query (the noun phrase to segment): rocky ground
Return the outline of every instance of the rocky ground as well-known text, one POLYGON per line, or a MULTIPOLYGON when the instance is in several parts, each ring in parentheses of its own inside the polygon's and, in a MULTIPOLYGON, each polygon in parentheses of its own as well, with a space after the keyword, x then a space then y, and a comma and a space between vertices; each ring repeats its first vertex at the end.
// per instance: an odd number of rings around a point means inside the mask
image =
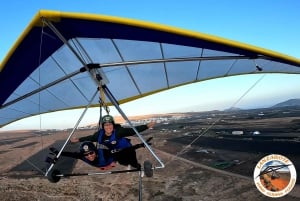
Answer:
MULTIPOLYGON (((31 132, 24 132, 20 133, 0 133, 0 159, 1 163, 0 170, 0 196, 2 201, 19 200, 38 200, 47 201, 62 200, 66 201, 81 200, 117 201, 122 200, 130 201, 139 199, 139 177, 138 172, 119 174, 112 174, 63 178, 57 183, 51 183, 42 174, 45 170, 45 164, 43 160, 47 154, 47 148, 60 140, 65 140, 68 132, 62 132, 54 134, 40 136, 31 132)), ((192 159, 184 156, 184 154, 177 155, 176 151, 181 145, 166 140, 161 138, 154 138, 153 143, 153 148, 157 154, 165 164, 165 168, 154 170, 154 176, 149 178, 147 177, 142 177, 142 199, 156 201, 233 201, 242 200, 257 201, 274 200, 263 195, 256 189, 252 178, 244 175, 213 168, 205 165, 192 159)), ((290 194, 284 197, 276 199, 278 201, 294 201, 299 200, 300 194, 300 190, 297 185, 290 194)), ((100 172, 80 161, 79 161, 74 166, 73 172, 100 172)), ((152 161, 154 166, 158 165, 146 149, 139 149, 137 152, 139 160, 143 161, 147 159, 152 161)), ((214 157, 216 152, 220 153, 220 150, 209 149, 207 153, 214 157)), ((86 135, 91 133, 91 131, 81 131, 78 135, 86 135)), ((115 169, 124 169, 124 167, 119 166, 115 169)))

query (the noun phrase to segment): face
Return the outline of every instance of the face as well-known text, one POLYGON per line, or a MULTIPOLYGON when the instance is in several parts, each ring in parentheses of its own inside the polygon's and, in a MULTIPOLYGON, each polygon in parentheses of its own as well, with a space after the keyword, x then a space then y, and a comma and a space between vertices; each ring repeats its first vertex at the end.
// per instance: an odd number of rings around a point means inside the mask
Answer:
POLYGON ((90 151, 85 153, 84 152, 84 157, 88 160, 90 161, 94 161, 96 157, 96 155, 95 151, 90 151))
POLYGON ((104 126, 105 135, 108 136, 112 135, 113 129, 113 123, 104 123, 103 127, 104 126))

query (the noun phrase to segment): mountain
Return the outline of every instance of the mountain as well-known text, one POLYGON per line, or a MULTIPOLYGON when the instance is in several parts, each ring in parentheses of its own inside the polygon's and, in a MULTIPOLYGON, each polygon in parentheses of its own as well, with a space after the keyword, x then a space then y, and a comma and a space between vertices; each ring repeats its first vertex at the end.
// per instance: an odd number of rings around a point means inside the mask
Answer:
POLYGON ((239 111, 243 109, 236 107, 232 107, 228 109, 223 110, 228 112, 231 111, 239 111))
POLYGON ((282 107, 296 106, 300 106, 300 99, 289 99, 289 100, 279 103, 271 107, 271 108, 282 107))

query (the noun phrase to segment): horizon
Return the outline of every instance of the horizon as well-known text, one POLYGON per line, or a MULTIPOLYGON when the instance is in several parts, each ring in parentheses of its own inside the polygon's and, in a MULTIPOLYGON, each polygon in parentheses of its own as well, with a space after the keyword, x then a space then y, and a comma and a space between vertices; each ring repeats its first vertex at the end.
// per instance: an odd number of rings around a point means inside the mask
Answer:
MULTIPOLYGON (((229 108, 222 110, 218 110, 196 111, 187 111, 177 112, 157 113, 147 114, 129 115, 125 115, 130 119, 128 120, 133 121, 137 118, 139 119, 137 120, 145 120, 148 118, 152 118, 161 115, 165 115, 169 116, 174 115, 179 115, 191 113, 203 113, 218 112, 239 111, 251 110, 264 109, 272 109, 272 107, 294 100, 298 100, 299 101, 299 105, 291 105, 294 106, 300 106, 300 98, 292 98, 294 99, 289 99, 287 100, 268 107, 263 107, 245 108, 241 108, 237 107, 233 108, 229 108)), ((73 128, 75 124, 68 127, 39 128, 38 127, 32 128, 28 128, 26 129, 23 127, 19 129, 10 128, 8 129, 4 127, 0 129, 0 133, 6 132, 17 131, 23 131, 44 130, 62 130, 71 129, 73 128)), ((114 117, 117 123, 124 123, 125 121, 121 114, 109 114, 114 117)), ((91 121, 89 122, 85 122, 78 125, 77 129, 83 127, 89 127, 87 126, 98 124, 98 121, 91 121)), ((51 116, 64 111, 59 111, 61 112, 56 112, 45 114, 41 114, 44 115, 49 115, 51 116)), ((18 124, 19 121, 26 121, 26 119, 22 119, 15 122, 12 124, 18 124)), ((278 108, 286 107, 290 107, 288 106, 278 106, 278 108)), ((38 115, 33 117, 28 117, 31 118, 35 118, 40 115, 38 115)), ((9 125, 5 126, 9 128, 9 125)))

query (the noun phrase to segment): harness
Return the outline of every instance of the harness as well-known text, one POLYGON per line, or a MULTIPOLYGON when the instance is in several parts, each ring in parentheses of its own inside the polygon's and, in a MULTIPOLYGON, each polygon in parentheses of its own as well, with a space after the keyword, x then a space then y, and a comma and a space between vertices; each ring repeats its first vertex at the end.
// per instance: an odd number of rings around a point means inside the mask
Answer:
POLYGON ((104 131, 102 128, 99 132, 98 139, 98 144, 99 142, 101 148, 101 144, 103 148, 103 145, 108 148, 111 152, 112 153, 119 151, 125 148, 131 147, 133 145, 129 142, 131 141, 127 138, 123 137, 117 139, 116 134, 116 130, 113 130, 113 132, 109 139, 103 141, 104 131))

